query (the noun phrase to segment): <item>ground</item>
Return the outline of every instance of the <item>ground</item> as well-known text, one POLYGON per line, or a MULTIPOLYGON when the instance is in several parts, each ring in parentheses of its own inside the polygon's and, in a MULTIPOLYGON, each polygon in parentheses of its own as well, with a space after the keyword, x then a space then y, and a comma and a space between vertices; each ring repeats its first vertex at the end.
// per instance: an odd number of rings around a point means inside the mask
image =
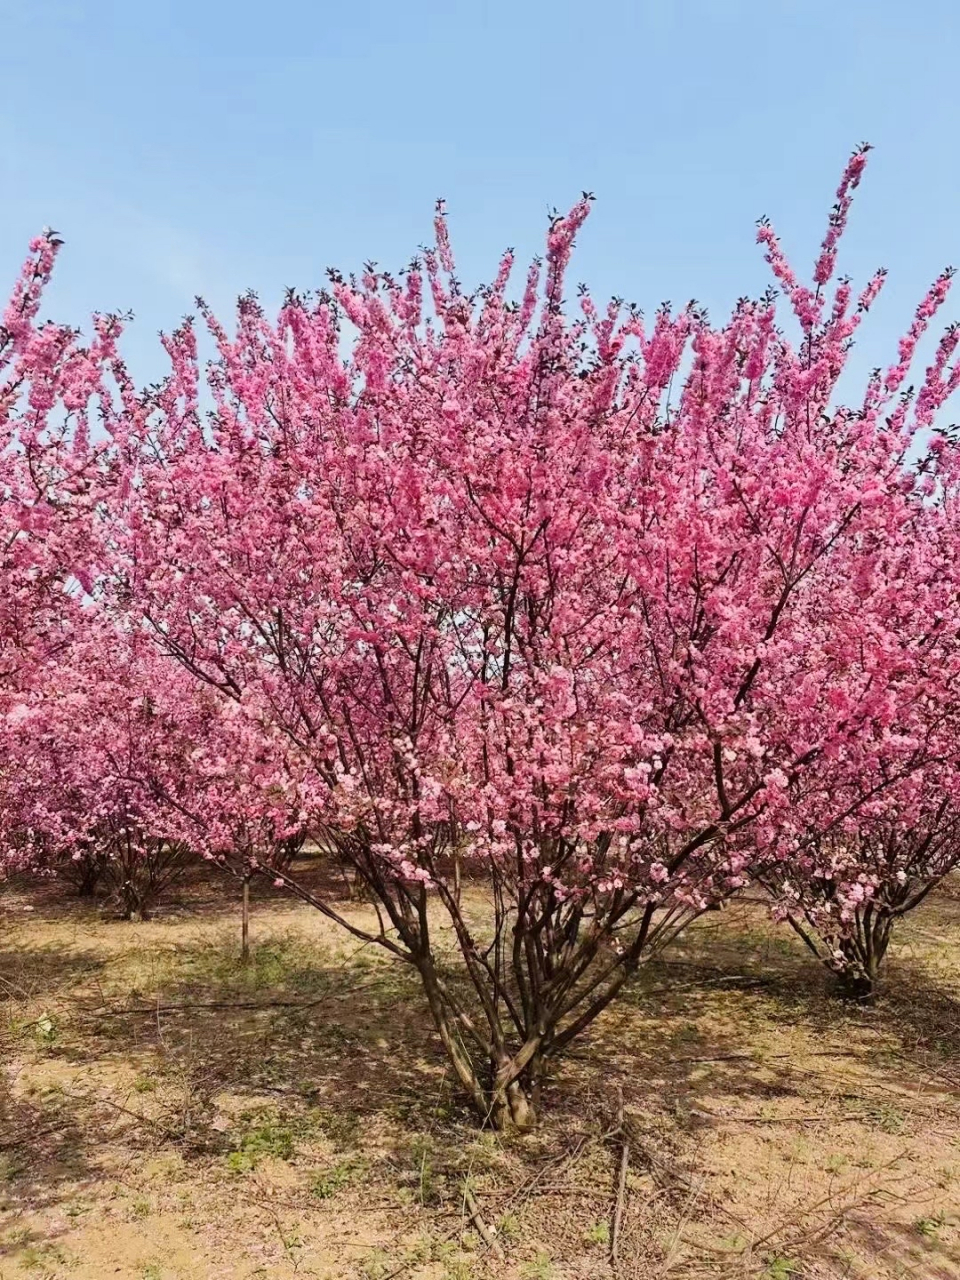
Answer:
POLYGON ((82 1280, 241 1280, 315 1277, 321 1280, 596 1280, 612 1276, 610 1238, 621 1168, 625 1168, 617 1275, 638 1280, 759 1279, 960 1280, 960 900, 942 890, 901 927, 880 1002, 865 1010, 829 999, 825 976, 788 931, 771 924, 762 904, 748 900, 702 918, 669 954, 645 969, 632 992, 598 1022, 548 1083, 543 1126, 531 1137, 508 1139, 477 1131, 455 1087, 407 969, 357 944, 313 910, 262 889, 253 909, 253 964, 239 966, 239 907, 232 883, 200 878, 146 924, 126 924, 68 896, 64 885, 7 885, 0 901, 0 1280, 30 1276, 82 1280))

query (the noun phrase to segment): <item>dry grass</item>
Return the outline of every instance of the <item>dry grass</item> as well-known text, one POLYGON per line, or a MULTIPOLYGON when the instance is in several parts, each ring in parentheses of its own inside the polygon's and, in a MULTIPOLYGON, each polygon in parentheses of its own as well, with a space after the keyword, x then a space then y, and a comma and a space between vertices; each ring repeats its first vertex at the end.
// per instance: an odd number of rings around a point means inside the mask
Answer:
POLYGON ((237 964, 239 921, 229 886, 203 883, 146 925, 119 924, 63 897, 63 887, 7 888, 0 903, 0 1280, 27 1277, 139 1280, 317 1277, 332 1280, 463 1280, 610 1277, 609 1234, 625 1136, 630 1148, 619 1245, 621 1278, 960 1280, 960 900, 944 891, 905 926, 890 965, 885 996, 873 1009, 850 1009, 828 999, 821 975, 790 937, 748 902, 703 919, 662 963, 650 965, 629 997, 604 1017, 548 1084, 545 1125, 529 1139, 510 1141, 476 1131, 453 1086, 410 974, 340 935, 314 911, 271 897, 255 906, 253 966, 237 964), (472 1205, 495 1232, 502 1259, 477 1232, 472 1205), (622 1092, 625 1131, 612 1134, 622 1092))

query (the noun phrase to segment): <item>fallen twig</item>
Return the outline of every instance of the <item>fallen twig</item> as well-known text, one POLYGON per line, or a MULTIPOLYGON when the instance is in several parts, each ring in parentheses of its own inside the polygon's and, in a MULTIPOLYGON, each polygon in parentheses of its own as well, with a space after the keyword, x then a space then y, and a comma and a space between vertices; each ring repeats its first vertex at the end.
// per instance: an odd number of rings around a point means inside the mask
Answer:
POLYGON ((763 1054, 736 1053, 712 1056, 698 1056, 677 1058, 672 1061, 679 1063, 709 1063, 733 1061, 755 1061, 760 1065, 769 1060, 783 1060, 804 1057, 839 1057, 858 1058, 864 1056, 864 1050, 837 1050, 803 1051, 789 1053, 763 1054))
POLYGON ((503 1250, 496 1238, 494 1231, 487 1226, 482 1217, 476 1199, 466 1182, 463 1187, 463 1201, 472 1222, 486 1247, 498 1258, 502 1260, 504 1256, 503 1250))
POLYGON ((0 1141, 0 1151, 12 1150, 24 1146, 31 1145, 41 1138, 53 1133, 63 1133, 63 1125, 58 1123, 39 1130, 31 1130, 20 1137, 7 1141, 0 1141))
POLYGON ((831 1124, 847 1122, 863 1122, 869 1119, 869 1115, 860 1114, 833 1116, 823 1113, 795 1116, 781 1116, 739 1115, 733 1112, 717 1112, 691 1108, 689 1114, 698 1118, 735 1123, 752 1124, 831 1124))
POLYGON ((269 1001, 222 1001, 170 1004, 172 1005, 137 1006, 120 1009, 99 1009, 82 1012, 89 1017, 100 1017, 166 1014, 172 1012, 198 1010, 224 1010, 228 1009, 249 1010, 279 1008, 310 1008, 321 1002, 326 996, 308 1002, 287 1000, 269 1001))
POLYGON ((610 1252, 611 1267, 616 1274, 619 1263, 618 1256, 620 1235, 626 1192, 626 1183, 630 1154, 630 1145, 628 1136, 624 1126, 623 1088, 618 1085, 618 1113, 617 1126, 622 1138, 622 1142, 616 1198, 614 1208, 611 1233, 610 1252))
POLYGON ((66 1090, 59 1089, 59 1096, 95 1106, 104 1106, 120 1114, 128 1117, 153 1130, 162 1137, 173 1140, 182 1140, 184 1135, 182 1129, 170 1126, 107 1098, 91 1094, 77 1093, 66 1090))

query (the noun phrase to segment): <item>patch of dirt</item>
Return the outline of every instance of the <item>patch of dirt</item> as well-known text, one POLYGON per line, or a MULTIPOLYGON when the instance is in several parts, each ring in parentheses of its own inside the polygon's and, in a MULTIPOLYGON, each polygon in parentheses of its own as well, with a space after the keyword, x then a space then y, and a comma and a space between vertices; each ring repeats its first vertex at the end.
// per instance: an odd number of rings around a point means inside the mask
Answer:
MULTIPOLYGON (((607 1280, 614 1204, 626 1145, 618 1273, 625 1280, 790 1280, 960 1280, 960 899, 954 886, 927 901, 896 939, 881 1000, 867 1010, 830 999, 826 978, 792 935, 770 923, 761 904, 744 902, 704 917, 602 1017, 546 1084, 544 1125, 522 1141, 477 1131, 453 1082, 411 973, 356 943, 316 912, 265 890, 254 906, 252 964, 239 965, 239 907, 232 883, 197 875, 150 923, 124 924, 66 896, 64 885, 6 885, 0 901, 0 1279, 181 1280, 312 1277, 324 1280, 607 1280)), ((359 923, 370 909, 345 898, 342 910, 359 923)))

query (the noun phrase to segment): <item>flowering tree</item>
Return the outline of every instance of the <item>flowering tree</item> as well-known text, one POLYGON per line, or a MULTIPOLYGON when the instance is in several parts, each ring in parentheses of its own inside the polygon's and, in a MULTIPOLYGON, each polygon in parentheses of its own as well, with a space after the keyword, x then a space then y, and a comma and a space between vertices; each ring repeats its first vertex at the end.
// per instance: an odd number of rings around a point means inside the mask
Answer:
POLYGON ((833 395, 854 334, 883 282, 879 274, 857 298, 834 271, 837 245, 866 156, 858 151, 846 169, 810 288, 798 282, 766 223, 759 230, 798 337, 787 337, 773 297, 741 303, 720 327, 693 304, 677 314, 663 306, 651 320, 615 301, 601 313, 584 290, 576 313, 563 300, 568 262, 589 201, 552 220, 544 263, 534 263, 518 300, 508 297, 513 254, 505 255, 492 286, 467 295, 456 278, 442 209, 435 247, 398 279, 371 267, 313 299, 290 295, 274 325, 250 296, 241 302, 235 338, 203 310, 220 357, 203 378, 192 322, 165 341, 173 368, 160 387, 138 394, 113 350, 103 350, 118 392, 102 406, 112 445, 99 494, 97 576, 89 586, 123 635, 149 638, 164 665, 151 678, 159 700, 174 658, 194 694, 164 700, 176 731, 151 765, 126 771, 152 781, 138 796, 209 830, 207 845, 234 850, 350 931, 415 966, 448 1057, 479 1114, 500 1125, 533 1123, 546 1064, 594 1021, 640 964, 696 913, 739 888, 749 870, 787 860, 814 867, 883 792, 944 763, 951 746, 939 726, 956 701, 957 599, 910 549, 939 498, 936 457, 927 475, 910 465, 911 450, 957 382, 949 331, 915 401, 901 394, 917 342, 949 286, 938 280, 888 372, 870 379, 861 403, 838 408, 833 395), (302 883, 277 858, 282 841, 304 830, 355 869, 375 903, 378 924, 365 929, 302 883), (200 407, 203 385, 216 407, 205 423, 200 407))
MULTIPOLYGON (((890 632, 890 652, 899 664, 908 653, 913 690, 912 723, 896 745, 909 766, 891 770, 889 753, 877 758, 852 757, 856 771, 850 779, 834 768, 829 778, 841 810, 853 789, 866 800, 846 807, 842 821, 821 828, 813 827, 799 840, 789 861, 754 867, 754 873, 772 894, 776 916, 786 920, 820 961, 837 974, 839 993, 860 1000, 872 999, 896 921, 922 903, 932 889, 960 863, 960 813, 958 806, 957 743, 960 737, 955 697, 956 668, 950 638, 957 628, 956 484, 955 455, 942 436, 934 436, 918 467, 928 500, 917 508, 909 535, 873 549, 899 618, 900 654, 894 647, 897 631, 890 632), (922 734, 925 748, 916 752, 922 734)), ((931 372, 942 365, 942 343, 931 372)), ((951 331, 945 343, 956 341, 951 331)))
POLYGON ((33 866, 65 875, 82 887, 101 881, 128 920, 146 920, 163 892, 176 882, 198 854, 234 872, 246 882, 261 863, 287 868, 303 840, 302 818, 295 806, 295 780, 282 784, 283 761, 270 754, 272 736, 266 726, 245 724, 236 707, 222 704, 142 635, 124 629, 122 620, 91 605, 80 615, 71 645, 7 724, 7 746, 13 765, 8 801, 9 830, 20 833, 20 844, 33 866))
POLYGON ((207 858, 240 880, 242 897, 241 958, 245 963, 249 958, 250 882, 259 874, 267 874, 274 880, 287 876, 307 837, 303 771, 296 768, 285 739, 269 722, 247 715, 247 708, 228 701, 214 711, 208 695, 202 733, 196 734, 196 743, 189 758, 190 796, 173 803, 196 847, 207 858))
POLYGON ((787 921, 822 964, 837 974, 839 992, 856 1000, 871 1000, 876 992, 878 976, 897 921, 920 904, 937 884, 960 863, 960 816, 950 796, 940 793, 907 805, 887 807, 881 817, 860 821, 852 831, 835 832, 817 840, 811 850, 809 873, 791 873, 785 868, 770 883, 776 895, 776 913, 787 921))
POLYGON ((38 835, 23 826, 24 797, 36 794, 44 776, 44 762, 34 752, 18 750, 23 745, 22 726, 45 687, 57 681, 60 668, 82 626, 81 591, 91 559, 91 518, 98 488, 99 449, 91 447, 89 433, 90 404, 106 400, 105 367, 114 354, 120 326, 114 318, 96 317, 94 341, 84 347, 73 329, 38 320, 43 289, 49 279, 60 242, 52 231, 34 242, 0 321, 0 733, 4 736, 0 775, 0 874, 29 862, 38 849, 38 835))
MULTIPOLYGON (((0 727, 4 748, 0 765, 0 873, 27 866, 65 870, 84 892, 103 878, 126 915, 141 916, 184 866, 188 842, 201 846, 197 771, 190 768, 190 750, 208 746, 215 718, 192 682, 128 632, 122 612, 108 616, 90 600, 97 515, 117 478, 104 437, 91 442, 91 417, 109 420, 130 390, 111 381, 121 323, 116 317, 94 317, 94 340, 85 346, 74 329, 39 320, 43 291, 50 278, 61 241, 51 232, 34 241, 0 322, 0 727)), ((287 832, 278 848, 293 848, 287 832)))
POLYGON ((182 874, 190 855, 187 825, 168 796, 184 801, 192 796, 189 757, 196 730, 196 705, 196 691, 174 668, 141 639, 127 636, 89 607, 78 621, 69 649, 46 671, 46 679, 7 721, 7 747, 16 768, 10 798, 11 827, 24 833, 35 865, 56 871, 69 866, 72 879, 100 879, 126 919, 147 919, 162 892, 182 874))

